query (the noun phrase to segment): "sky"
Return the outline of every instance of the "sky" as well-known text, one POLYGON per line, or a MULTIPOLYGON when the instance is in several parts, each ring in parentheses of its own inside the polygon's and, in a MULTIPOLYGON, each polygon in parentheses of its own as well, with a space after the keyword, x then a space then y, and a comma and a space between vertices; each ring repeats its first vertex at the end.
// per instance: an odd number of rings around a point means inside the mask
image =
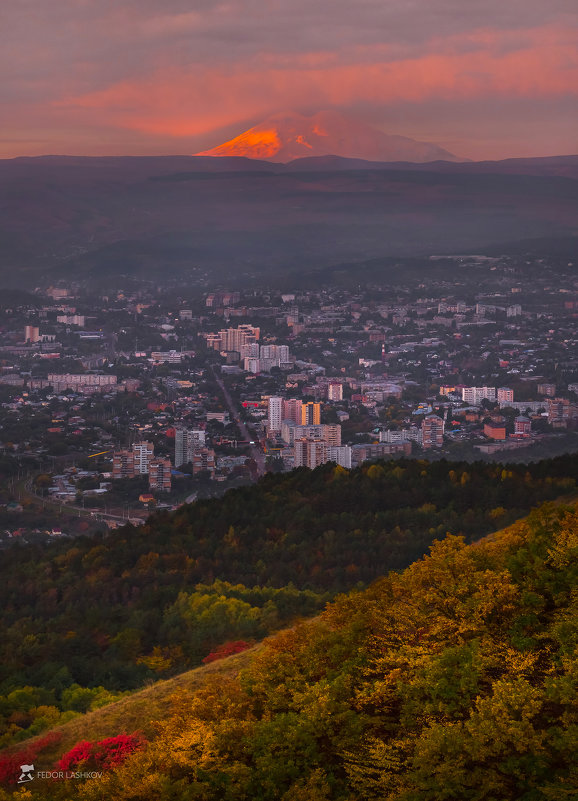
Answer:
POLYGON ((188 154, 217 145, 277 112, 295 111, 308 114, 329 108, 352 114, 387 132, 436 143, 465 158, 482 159, 578 153, 578 1, 570 0, 257 0, 2 0, 0 12, 0 158, 46 154, 105 155, 188 154))

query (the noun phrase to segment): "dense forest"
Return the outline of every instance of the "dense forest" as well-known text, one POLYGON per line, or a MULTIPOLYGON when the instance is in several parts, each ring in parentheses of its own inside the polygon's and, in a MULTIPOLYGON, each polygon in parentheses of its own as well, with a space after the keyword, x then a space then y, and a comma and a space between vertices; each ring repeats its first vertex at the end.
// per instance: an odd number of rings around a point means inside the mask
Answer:
MULTIPOLYGON (((209 678, 196 694, 178 693, 149 743, 135 731, 94 743, 84 741, 62 756, 58 765, 72 770, 102 768, 102 777, 81 782, 44 780, 37 789, 48 799, 163 801, 431 801, 567 801, 578 797, 576 755, 578 724, 578 511, 549 504, 500 533, 469 546, 453 534, 433 544, 429 554, 403 571, 377 580, 370 588, 338 597, 317 619, 271 637, 241 674, 228 680, 209 678)), ((0 801, 24 796, 0 790, 0 801)))
POLYGON ((181 507, 175 514, 157 513, 140 529, 128 526, 111 534, 37 547, 15 548, 4 553, 0 573, 0 746, 5 746, 108 702, 152 679, 169 676, 198 664, 232 641, 251 642, 322 609, 337 593, 366 586, 378 577, 403 569, 426 552, 433 541, 451 534, 470 542, 521 517, 537 502, 553 499, 575 490, 578 466, 572 456, 528 466, 411 461, 379 462, 350 472, 329 463, 312 472, 303 468, 286 475, 268 475, 256 485, 228 492, 223 498, 181 507))

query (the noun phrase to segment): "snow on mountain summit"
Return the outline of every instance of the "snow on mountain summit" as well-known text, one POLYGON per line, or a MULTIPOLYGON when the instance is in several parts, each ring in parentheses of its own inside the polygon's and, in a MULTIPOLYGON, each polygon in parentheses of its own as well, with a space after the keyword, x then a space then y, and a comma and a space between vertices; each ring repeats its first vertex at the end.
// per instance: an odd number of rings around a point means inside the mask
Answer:
POLYGON ((309 117, 294 113, 280 113, 270 117, 231 140, 195 155, 212 156, 240 156, 277 162, 286 162, 303 157, 332 155, 376 161, 390 161, 427 162, 436 160, 461 161, 458 157, 432 143, 418 141, 402 136, 390 135, 351 116, 332 111, 321 111, 309 117))

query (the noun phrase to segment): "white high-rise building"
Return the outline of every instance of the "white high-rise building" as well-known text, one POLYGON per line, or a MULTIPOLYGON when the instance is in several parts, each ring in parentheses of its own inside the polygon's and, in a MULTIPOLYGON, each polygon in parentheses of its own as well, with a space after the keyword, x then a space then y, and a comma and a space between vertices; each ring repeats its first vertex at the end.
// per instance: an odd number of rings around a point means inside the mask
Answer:
POLYGON ((462 387, 462 399, 464 402, 476 405, 480 404, 482 400, 486 399, 492 401, 496 400, 496 387, 462 387))
POLYGON ((260 372, 270 372, 273 367, 279 367, 279 363, 278 359, 268 358, 261 358, 258 360, 260 372))
POLYGON ((205 430, 192 430, 180 427, 175 429, 175 467, 192 462, 194 453, 205 446, 205 430))
POLYGON ((311 439, 322 440, 329 446, 341 446, 341 424, 295 425, 292 420, 283 419, 281 427, 281 435, 284 441, 291 445, 297 439, 311 439))
POLYGON ((253 374, 258 374, 261 370, 261 360, 257 357, 245 357, 243 361, 244 370, 253 374))
POLYGON ((326 451, 326 457, 327 461, 332 461, 345 468, 351 469, 352 463, 352 450, 351 446, 346 445, 344 446, 327 446, 326 451))
POLYGON ((270 396, 268 403, 268 430, 271 432, 280 432, 283 418, 283 408, 284 398, 277 396, 270 396))
POLYGON ((260 359, 272 359, 281 362, 289 362, 289 346, 285 345, 276 345, 262 345, 260 348, 260 359))
POLYGON ((250 342, 241 346, 240 353, 245 371, 253 373, 268 372, 274 367, 279 367, 283 364, 288 363, 290 357, 288 345, 265 345, 261 346, 256 342, 250 342))
POLYGON ((154 443, 143 441, 133 444, 132 449, 134 460, 134 468, 135 474, 140 474, 147 475, 149 472, 149 464, 154 455, 154 443))

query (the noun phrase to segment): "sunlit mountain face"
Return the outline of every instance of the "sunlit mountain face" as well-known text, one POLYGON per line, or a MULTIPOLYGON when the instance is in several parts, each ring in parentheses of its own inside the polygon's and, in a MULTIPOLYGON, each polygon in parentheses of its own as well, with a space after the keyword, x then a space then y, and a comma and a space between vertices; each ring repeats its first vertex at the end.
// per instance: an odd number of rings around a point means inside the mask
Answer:
POLYGON ((421 163, 439 160, 462 161, 459 157, 432 143, 417 141, 406 137, 387 134, 353 117, 332 111, 322 111, 309 117, 294 113, 282 113, 270 117, 231 140, 198 154, 208 156, 239 156, 285 163, 301 157, 333 155, 379 161, 404 161, 421 163))

